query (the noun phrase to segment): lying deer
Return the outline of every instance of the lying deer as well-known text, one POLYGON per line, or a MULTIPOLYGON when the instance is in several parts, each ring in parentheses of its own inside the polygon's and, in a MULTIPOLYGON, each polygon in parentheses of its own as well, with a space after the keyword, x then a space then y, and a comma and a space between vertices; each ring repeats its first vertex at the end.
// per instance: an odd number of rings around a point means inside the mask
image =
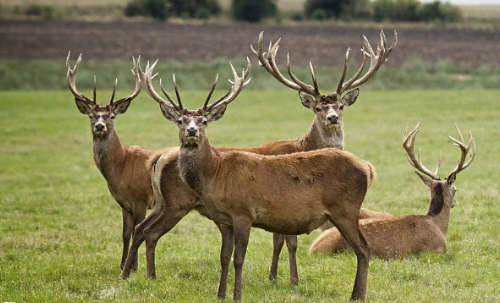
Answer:
MULTIPOLYGON (((369 219, 360 221, 360 228, 370 244, 372 255, 387 258, 405 255, 409 253, 430 252, 445 253, 447 248, 445 237, 447 233, 449 222, 450 210, 454 207, 456 189, 454 185, 456 175, 471 164, 475 156, 475 141, 469 131, 469 143, 465 145, 462 134, 458 128, 459 140, 449 137, 461 149, 461 156, 458 164, 445 180, 441 180, 438 176, 438 171, 440 164, 441 158, 436 169, 433 173, 422 165, 420 158, 420 153, 416 159, 414 152, 415 139, 420 127, 420 122, 413 131, 406 135, 406 128, 403 137, 403 144, 410 164, 423 174, 416 172, 419 177, 430 189, 431 199, 427 215, 417 215, 399 216, 383 219, 369 219), (471 151, 469 160, 465 162, 467 155, 471 151)), ((332 228, 324 232, 315 240, 310 249, 311 253, 334 253, 350 249, 348 244, 337 229, 332 228)))
MULTIPOLYGON (((239 77, 233 67, 233 86, 229 92, 211 104, 208 103, 217 83, 216 80, 202 108, 191 110, 184 107, 178 98, 178 105, 169 97, 167 102, 161 102, 160 107, 165 118, 177 124, 179 129, 180 147, 177 164, 183 179, 201 199, 211 218, 219 224, 227 237, 234 238, 235 244, 234 258, 235 276, 234 300, 241 300, 242 270, 251 227, 256 227, 282 234, 295 235, 312 232, 328 219, 339 229, 352 246, 357 256, 358 264, 351 300, 364 300, 366 296, 366 288, 370 249, 358 226, 359 212, 366 193, 375 176, 374 167, 369 163, 359 159, 350 153, 335 149, 327 149, 274 156, 268 156, 236 150, 222 151, 212 148, 205 133, 208 124, 219 120, 225 112, 228 105, 238 96, 247 80, 248 70, 239 77)), ((152 78, 152 71, 147 71, 147 77, 152 78)))
MULTIPOLYGON (((77 107, 81 113, 89 116, 93 138, 93 151, 95 164, 107 182, 110 193, 122 209, 123 221, 123 251, 120 269, 122 268, 127 258, 131 236, 133 235, 134 227, 145 218, 147 208, 151 206, 154 198, 151 186, 149 166, 147 166, 148 160, 155 152, 150 149, 138 147, 130 147, 122 144, 114 127, 114 120, 117 115, 125 113, 131 102, 139 93, 141 89, 141 83, 135 61, 132 71, 136 79, 136 87, 132 94, 121 99, 114 101, 117 83, 115 82, 110 104, 103 106, 96 103, 96 80, 94 76, 94 87, 93 100, 76 91, 76 76, 82 59, 81 54, 72 70, 69 64, 70 52, 66 60, 68 86, 74 96, 77 107)), ((133 270, 137 269, 137 253, 131 256, 133 270)))
MULTIPOLYGON (((345 83, 349 50, 346 55, 343 73, 337 89, 333 94, 325 95, 320 94, 312 66, 311 71, 314 87, 303 83, 293 75, 288 60, 288 72, 292 81, 285 78, 278 70, 275 59, 279 46, 279 41, 272 45, 266 54, 263 50, 263 33, 259 34, 258 50, 254 52, 263 66, 270 73, 283 84, 299 92, 303 105, 315 112, 315 117, 309 131, 303 138, 296 140, 275 141, 252 148, 239 149, 219 148, 220 151, 234 150, 245 151, 266 155, 277 155, 318 149, 328 147, 343 149, 343 112, 344 106, 350 106, 355 102, 359 92, 357 88, 373 76, 384 62, 397 43, 397 32, 391 46, 387 47, 387 41, 382 31, 380 38, 382 42, 377 48, 377 54, 374 53, 368 41, 365 37, 365 47, 368 53, 363 50, 363 62, 357 73, 345 83), (367 56, 371 58, 370 69, 360 78, 367 56), (353 88, 350 92, 341 97, 343 93, 353 88)), ((191 201, 182 201, 171 194, 172 190, 171 183, 175 182, 170 175, 175 173, 176 166, 168 161, 178 161, 175 155, 165 155, 160 160, 156 161, 156 180, 159 196, 156 200, 156 206, 146 220, 136 227, 136 236, 133 241, 130 250, 136 252, 144 240, 146 240, 146 253, 148 265, 148 278, 155 278, 154 251, 157 241, 191 210, 196 209, 204 215, 209 217, 201 203, 197 200, 195 195, 191 196, 191 201), (163 211, 162 204, 169 205, 176 210, 163 211)), ((286 236, 274 234, 274 245, 273 260, 270 272, 271 280, 276 277, 279 254, 286 238, 289 251, 290 269, 290 279, 293 284, 298 284, 298 279, 296 260, 297 239, 295 235, 286 236)), ((221 258, 222 271, 219 292, 220 297, 225 296, 225 283, 232 251, 233 241, 223 235, 223 247, 221 258)), ((155 92, 152 82, 154 65, 147 67, 151 75, 148 82, 144 73, 139 70, 150 96, 160 104, 168 102, 155 92)), ((377 217, 389 214, 362 209, 360 213, 361 218, 377 217)), ((179 193, 176 197, 183 197, 188 199, 188 193, 180 194, 183 190, 179 183, 175 191, 179 193)), ((130 270, 126 264, 120 278, 127 278, 130 270)), ((162 86, 162 90, 170 103, 172 99, 162 86)), ((177 96, 179 95, 177 86, 174 79, 174 86, 177 96)))

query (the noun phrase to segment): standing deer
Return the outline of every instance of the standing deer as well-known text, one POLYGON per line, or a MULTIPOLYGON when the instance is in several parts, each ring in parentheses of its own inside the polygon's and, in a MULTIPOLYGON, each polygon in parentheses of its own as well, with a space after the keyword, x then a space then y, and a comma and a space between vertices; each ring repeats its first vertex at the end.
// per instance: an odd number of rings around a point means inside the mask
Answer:
MULTIPOLYGON (((232 67, 234 80, 230 91, 211 104, 209 102, 217 82, 217 77, 202 108, 193 111, 183 107, 179 97, 177 105, 170 97, 167 102, 161 102, 160 107, 165 118, 177 124, 179 129, 180 149, 177 164, 183 179, 203 202, 211 218, 218 223, 225 232, 225 236, 235 241, 234 259, 235 277, 234 300, 241 300, 242 270, 251 227, 256 227, 282 234, 295 235, 312 232, 328 219, 339 229, 352 246, 357 255, 358 267, 351 299, 363 301, 366 297, 366 288, 370 249, 358 226, 359 212, 366 193, 375 176, 374 167, 369 163, 359 159, 350 153, 335 149, 327 149, 274 156, 268 156, 236 150, 222 151, 212 148, 205 133, 207 125, 221 118, 225 112, 228 105, 238 96, 247 80, 248 70, 239 77, 232 67)), ((152 71, 146 71, 148 79, 152 78, 152 71)))
MULTIPOLYGON (((141 84, 135 60, 132 71, 136 79, 136 87, 132 94, 121 99, 114 101, 117 84, 116 79, 111 99, 109 104, 102 106, 96 103, 96 80, 94 75, 94 85, 93 100, 76 91, 76 77, 82 58, 81 54, 72 70, 69 64, 70 52, 66 60, 68 86, 74 96, 77 107, 82 114, 87 115, 90 119, 93 141, 93 151, 95 164, 107 182, 110 193, 122 209, 123 221, 123 250, 120 268, 122 268, 127 258, 131 236, 133 235, 134 227, 144 219, 148 207, 152 205, 154 197, 151 185, 149 167, 147 166, 148 160, 155 152, 150 149, 138 147, 130 147, 122 144, 114 127, 114 120, 117 115, 125 113, 131 102, 139 93, 141 89, 141 84)), ((137 269, 137 253, 131 256, 133 270, 137 269)))
MULTIPOLYGON (((461 149, 461 157, 455 169, 442 181, 438 176, 438 170, 441 162, 440 158, 436 169, 433 173, 422 165, 419 153, 417 161, 414 151, 415 138, 420 128, 420 122, 408 136, 406 127, 403 137, 403 146, 410 164, 423 174, 416 172, 419 177, 430 189, 431 199, 427 215, 417 215, 399 216, 383 219, 369 219, 360 221, 360 227, 370 244, 372 255, 386 258, 390 258, 418 252, 430 252, 445 253, 447 248, 445 237, 447 233, 449 222, 450 210, 454 207, 456 189, 453 184, 458 173, 468 167, 472 162, 475 156, 475 142, 469 130, 469 143, 465 145, 462 133, 457 129, 460 141, 448 136, 461 149), (469 160, 465 162, 467 155, 471 151, 469 160)), ((339 252, 349 249, 349 246, 337 229, 332 228, 324 232, 315 240, 310 249, 311 253, 322 253, 326 254, 339 252)))
MULTIPOLYGON (((387 58, 397 43, 397 33, 395 32, 393 43, 388 48, 385 36, 381 31, 381 43, 377 47, 377 54, 374 53, 370 44, 365 37, 365 47, 368 53, 363 50, 363 62, 357 73, 348 81, 344 82, 347 70, 348 51, 346 55, 343 73, 336 91, 329 95, 321 95, 311 66, 314 88, 305 84, 294 76, 290 68, 290 63, 288 59, 288 71, 294 82, 287 79, 279 73, 275 59, 279 46, 279 41, 274 44, 267 53, 263 53, 263 32, 259 35, 258 46, 258 51, 253 50, 261 63, 270 73, 282 83, 293 89, 298 90, 304 106, 313 110, 315 117, 308 133, 299 140, 290 140, 274 141, 255 147, 242 149, 218 148, 219 151, 236 150, 266 155, 275 155, 314 150, 329 147, 343 148, 343 107, 351 105, 356 101, 359 91, 358 87, 374 75, 387 58), (366 74, 360 78, 368 55, 371 59, 370 68, 366 74), (354 89, 342 97, 342 93, 350 89, 354 89)), ((204 215, 209 217, 200 201, 196 199, 196 195, 191 194, 191 201, 185 201, 174 197, 170 184, 174 182, 176 165, 172 164, 168 161, 177 161, 175 154, 170 154, 159 159, 155 158, 156 163, 155 176, 152 181, 157 189, 156 206, 146 220, 136 227, 136 236, 133 241, 130 250, 135 253, 145 239, 148 268, 148 277, 155 279, 154 251, 157 241, 191 210, 195 209, 204 215), (164 203, 175 209, 163 210, 164 203)), ((297 237, 293 235, 281 235, 275 233, 273 239, 273 259, 269 275, 270 279, 276 278, 278 260, 285 238, 289 252, 290 270, 290 282, 296 285, 299 281, 296 262, 297 237)), ((222 271, 219 292, 219 297, 224 297, 228 269, 234 243, 223 235, 223 248, 221 258, 222 271)), ((139 69, 140 74, 149 94, 153 99, 161 104, 167 102, 155 92, 152 82, 155 63, 151 67, 147 67, 151 75, 148 82, 145 74, 139 69)), ((390 214, 375 212, 365 209, 361 209, 359 218, 368 218, 384 216, 390 214)), ((120 277, 124 279, 128 277, 130 269, 126 264, 120 277)), ((162 86, 162 90, 169 102, 173 100, 162 86)), ((174 78, 174 86, 177 97, 179 92, 174 78)), ((179 185, 174 191, 179 192, 185 189, 179 185)), ((176 196, 188 199, 189 193, 176 196)))
MULTIPOLYGON (((389 46, 385 35, 381 30, 380 37, 380 42, 377 46, 377 53, 374 52, 367 38, 364 36, 364 46, 361 50, 363 55, 362 64, 352 78, 344 82, 347 71, 350 49, 346 51, 341 78, 335 92, 325 95, 320 93, 312 65, 310 61, 310 71, 312 76, 313 86, 307 84, 300 80, 292 73, 289 54, 287 54, 287 70, 292 81, 284 77, 280 72, 275 60, 281 38, 273 45, 271 41, 266 53, 263 48, 263 32, 260 33, 257 51, 251 46, 252 52, 258 57, 260 65, 264 67, 272 76, 285 86, 298 91, 303 106, 310 109, 316 114, 310 130, 302 139, 295 141, 298 146, 292 152, 307 151, 329 147, 344 150, 343 107, 353 105, 359 94, 359 86, 363 84, 374 75, 386 60, 397 44, 398 37, 395 30, 393 43, 389 46), (370 66, 368 72, 360 78, 366 64, 366 57, 370 57, 370 66), (351 90, 351 91, 342 97, 342 93, 351 90)), ((273 233, 273 255, 269 278, 276 279, 279 256, 285 240, 289 251, 291 277, 295 276, 298 282, 298 276, 296 268, 297 235, 282 235, 273 233)), ((376 212, 361 208, 360 219, 371 218, 379 218, 391 216, 390 214, 382 212, 376 212)), ((320 227, 324 231, 334 226, 328 221, 320 227)))

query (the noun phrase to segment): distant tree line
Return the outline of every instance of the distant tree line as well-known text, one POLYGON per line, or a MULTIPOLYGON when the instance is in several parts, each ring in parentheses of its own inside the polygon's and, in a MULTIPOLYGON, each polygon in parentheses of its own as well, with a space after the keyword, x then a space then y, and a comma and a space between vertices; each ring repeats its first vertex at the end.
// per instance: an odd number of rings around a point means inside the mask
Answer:
MULTIPOLYGON (((306 0, 303 12, 297 12, 292 15, 292 19, 299 21, 306 19, 320 21, 331 19, 350 20, 372 20, 377 22, 394 21, 427 22, 439 21, 444 22, 456 22, 461 20, 463 14, 459 6, 437 0, 429 3, 422 3, 418 0, 306 0)), ((150 16, 156 19, 163 21, 170 17, 207 19, 222 12, 218 0, 131 0, 126 7, 125 12, 126 16, 150 16)), ((258 22, 265 18, 272 17, 279 17, 279 13, 276 0, 231 0, 230 14, 236 20, 252 22, 258 22)))

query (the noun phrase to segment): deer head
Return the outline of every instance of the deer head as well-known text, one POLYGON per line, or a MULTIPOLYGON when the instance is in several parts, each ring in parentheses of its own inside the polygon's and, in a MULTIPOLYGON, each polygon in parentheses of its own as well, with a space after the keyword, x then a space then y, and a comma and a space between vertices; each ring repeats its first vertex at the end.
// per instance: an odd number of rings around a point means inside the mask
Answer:
POLYGON ((469 140, 467 146, 464 142, 463 136, 456 123, 455 126, 459 136, 459 140, 449 136, 453 143, 459 147, 461 151, 460 159, 457 165, 448 175, 443 181, 438 177, 438 172, 441 162, 441 153, 440 155, 437 166, 433 173, 422 164, 419 149, 418 158, 415 156, 414 149, 416 136, 420 129, 421 121, 417 124, 414 130, 407 134, 408 126, 405 129, 403 136, 403 147, 406 152, 407 158, 410 164, 420 172, 416 172, 420 179, 428 186, 431 191, 431 195, 433 199, 429 209, 429 214, 434 214, 439 213, 443 206, 449 208, 453 208, 455 204, 455 197, 456 187, 453 185, 456 179, 456 175, 470 165, 474 159, 475 155, 475 140, 469 130, 469 140), (466 161, 467 155, 470 150, 470 158, 466 161))
POLYGON ((375 53, 366 37, 364 37, 365 45, 361 50, 363 55, 363 60, 361 65, 357 72, 349 80, 345 81, 350 50, 348 49, 345 56, 342 74, 338 85, 335 91, 330 94, 320 94, 313 67, 310 61, 310 70, 312 78, 313 86, 307 84, 300 80, 293 74, 290 64, 290 55, 287 53, 287 68, 289 76, 292 80, 286 78, 280 73, 275 59, 281 38, 275 43, 270 42, 267 52, 264 52, 263 41, 263 36, 264 32, 260 32, 257 51, 251 44, 251 50, 259 58, 259 64, 265 68, 273 77, 286 86, 298 91, 303 106, 312 110, 315 114, 318 121, 327 128, 334 128, 341 127, 344 107, 354 104, 359 94, 358 87, 364 83, 377 72, 397 44, 397 31, 394 32, 394 42, 388 47, 387 40, 382 30, 380 36, 380 42, 377 46, 377 52, 375 53), (360 78, 365 66, 366 61, 366 57, 370 57, 370 69, 360 78), (342 97, 342 93, 350 91, 342 97))
POLYGON ((209 103, 218 81, 218 74, 215 78, 215 80, 204 103, 203 107, 193 110, 183 107, 174 73, 173 78, 173 82, 177 100, 177 105, 165 89, 160 78, 160 84, 162 91, 168 100, 165 100, 156 93, 153 86, 152 81, 157 74, 153 75, 153 70, 158 60, 149 67, 149 61, 145 72, 143 72, 138 62, 140 77, 145 80, 145 86, 150 96, 159 103, 161 111, 166 119, 177 124, 179 129, 179 136, 182 146, 189 147, 197 147, 205 137, 205 130, 209 123, 219 120, 224 114, 228 104, 232 102, 246 85, 250 82, 249 74, 251 69, 251 62, 247 57, 247 68, 242 73, 240 78, 231 63, 230 64, 234 79, 233 81, 229 80, 232 85, 228 92, 209 105, 209 103))
POLYGON ((137 61, 133 58, 134 67, 131 69, 136 79, 136 86, 134 91, 132 94, 118 100, 114 101, 115 94, 118 80, 116 79, 109 104, 102 106, 96 103, 96 78, 94 75, 94 82, 93 99, 91 99, 78 92, 76 88, 76 75, 82 59, 81 53, 73 69, 71 69, 69 62, 71 52, 69 52, 66 60, 67 72, 67 79, 69 88, 75 97, 75 100, 77 107, 81 113, 86 115, 90 118, 92 133, 99 138, 103 138, 114 129, 113 121, 116 115, 125 113, 129 106, 131 101, 138 95, 141 89, 141 80, 137 71, 137 61))

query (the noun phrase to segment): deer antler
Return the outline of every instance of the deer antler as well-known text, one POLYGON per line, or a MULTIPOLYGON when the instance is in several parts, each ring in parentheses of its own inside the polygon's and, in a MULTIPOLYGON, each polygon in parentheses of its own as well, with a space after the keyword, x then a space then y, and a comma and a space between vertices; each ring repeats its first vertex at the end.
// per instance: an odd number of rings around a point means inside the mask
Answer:
POLYGON ((449 173, 449 176, 453 174, 457 174, 468 167, 471 164, 475 157, 475 141, 470 130, 469 131, 469 141, 467 145, 465 145, 463 136, 455 122, 456 129, 459 135, 459 140, 455 139, 451 136, 447 136, 454 142, 454 145, 456 145, 460 148, 461 152, 461 156, 459 161, 457 165, 452 172, 449 173), (471 151, 469 161, 465 162, 467 155, 471 151))
POLYGON ((223 103, 229 104, 236 98, 241 91, 251 80, 249 76, 251 68, 251 61, 247 56, 247 69, 242 71, 242 75, 243 76, 239 77, 236 71, 231 63, 229 63, 231 67, 234 80, 233 81, 229 80, 232 85, 228 92, 219 98, 211 104, 208 103, 217 84, 218 79, 218 75, 217 75, 207 98, 202 109, 206 112, 210 112, 213 108, 223 103))
MULTIPOLYGON (((214 91, 218 81, 218 75, 217 75, 207 98, 202 109, 207 112, 222 103, 226 103, 228 104, 234 100, 241 91, 250 81, 249 75, 251 68, 251 63, 248 57, 247 60, 247 66, 246 70, 243 70, 241 78, 238 76, 232 64, 230 63, 234 79, 233 81, 229 80, 232 85, 229 91, 224 95, 219 98, 213 103, 209 105, 208 103, 214 91)), ((146 88, 150 96, 157 102, 166 104, 178 112, 182 111, 184 108, 182 105, 178 88, 176 81, 175 74, 173 76, 173 81, 177 99, 179 104, 177 105, 167 92, 162 83, 160 78, 160 86, 167 99, 165 100, 157 94, 152 83, 152 81, 157 74, 153 75, 153 70, 159 60, 156 60, 150 67, 148 62, 145 73, 142 70, 139 63, 137 65, 140 78, 144 79, 146 88)))
POLYGON ((94 74, 94 94, 93 99, 91 99, 78 92, 76 88, 76 75, 80 65, 82 58, 82 54, 80 54, 75 65, 73 69, 71 69, 69 62, 71 52, 68 52, 67 61, 66 59, 67 75, 67 79, 69 88, 73 95, 80 100, 87 102, 90 105, 96 105, 96 78, 94 74))
POLYGON ((441 152, 438 162, 438 164, 434 172, 432 172, 423 165, 421 161, 420 150, 419 148, 418 159, 415 157, 414 150, 415 140, 416 136, 420 129, 421 124, 421 120, 417 125, 414 130, 412 130, 407 136, 408 124, 405 128, 403 135, 403 147, 406 151, 407 158, 410 164, 418 170, 428 176, 435 180, 439 180, 438 173, 439 168, 441 163, 441 152))
POLYGON ((374 52, 366 36, 364 36, 364 45, 361 50, 363 55, 363 60, 361 66, 349 81, 344 82, 347 70, 347 62, 349 58, 349 49, 347 50, 344 61, 343 72, 336 91, 339 95, 347 90, 355 88, 361 85, 374 75, 386 60, 389 55, 398 43, 398 36, 396 31, 394 31, 394 39, 392 44, 387 49, 387 40, 383 31, 380 32, 380 42, 377 46, 377 53, 374 52), (364 68, 366 60, 366 56, 370 57, 370 67, 366 74, 359 78, 364 68))
POLYGON ((140 59, 140 55, 136 61, 134 57, 132 57, 133 61, 133 64, 132 73, 136 79, 136 86, 132 94, 131 94, 116 101, 114 101, 115 94, 117 86, 118 79, 115 80, 113 91, 110 103, 110 105, 114 105, 112 104, 117 103, 127 100, 133 100, 140 92, 142 87, 142 83, 141 78, 138 71, 140 67, 139 65, 140 59))
POLYGON ((297 78, 291 71, 289 54, 287 54, 287 67, 290 78, 294 81, 291 81, 284 77, 280 72, 277 66, 275 57, 279 48, 279 43, 281 38, 273 45, 271 41, 267 52, 263 52, 263 38, 264 32, 261 32, 259 36, 258 44, 258 48, 256 51, 253 46, 254 45, 250 45, 252 52, 258 57, 260 65, 264 67, 270 74, 280 82, 286 86, 295 90, 304 92, 314 96, 320 95, 318 85, 315 77, 313 68, 310 62, 310 69, 314 86, 306 84, 297 78))
MULTIPOLYGON (((73 95, 80 100, 87 102, 90 105, 96 105, 96 77, 94 74, 94 80, 93 99, 91 99, 78 92, 76 88, 76 75, 80 65, 82 58, 81 53, 73 69, 70 68, 69 61, 71 53, 70 51, 67 56, 66 65, 68 69, 67 74, 67 79, 69 88, 73 95)), ((118 78, 115 81, 113 91, 111 98, 110 105, 116 102, 120 102, 124 100, 131 100, 135 98, 140 92, 141 88, 141 79, 137 71, 139 67, 138 65, 139 59, 136 61, 133 57, 133 67, 132 72, 136 78, 136 86, 134 92, 130 95, 116 101, 114 101, 117 85, 118 78)))
MULTIPOLYGON (((152 80, 158 75, 153 73, 154 68, 158 62, 157 60, 150 66, 148 60, 146 67, 146 71, 144 72, 141 67, 138 59, 137 65, 138 69, 137 70, 140 77, 144 82, 148 93, 153 99, 159 103, 163 103, 173 108, 177 111, 181 111, 183 108, 177 105, 173 100, 165 89, 162 83, 162 81, 160 78, 160 84, 162 91, 168 100, 164 100, 161 96, 159 96, 156 92, 152 83, 152 80)), ((173 74, 175 89, 178 94, 177 84, 175 80, 175 76, 173 74)), ((178 100, 180 100, 179 95, 178 96, 178 100)))

